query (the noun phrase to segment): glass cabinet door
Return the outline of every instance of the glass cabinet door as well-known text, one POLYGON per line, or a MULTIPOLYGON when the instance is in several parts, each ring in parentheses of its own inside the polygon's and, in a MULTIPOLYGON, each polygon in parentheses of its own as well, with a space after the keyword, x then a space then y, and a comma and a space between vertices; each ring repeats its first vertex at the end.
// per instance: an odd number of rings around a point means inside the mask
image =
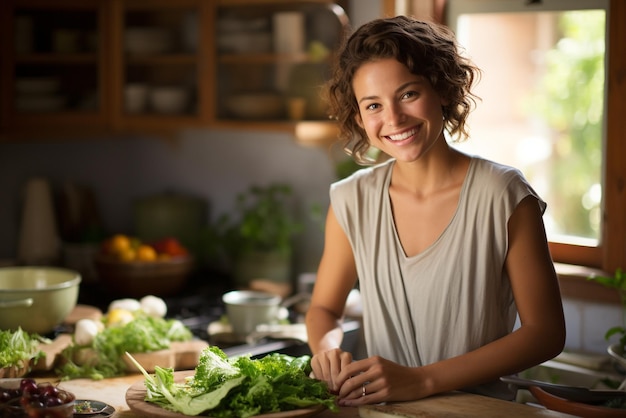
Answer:
POLYGON ((217 124, 252 123, 277 123, 304 120, 328 120, 328 116, 320 94, 320 87, 328 77, 330 58, 340 42, 347 24, 347 16, 343 8, 336 4, 328 2, 282 2, 220 1, 215 28, 217 70, 216 75, 215 103, 217 124))
POLYGON ((190 121, 199 120, 201 106, 199 56, 199 32, 201 16, 201 2, 196 0, 164 1, 125 0, 120 2, 120 6, 117 12, 116 27, 118 47, 119 73, 116 84, 118 106, 115 107, 116 117, 124 126, 141 126, 147 123, 165 124, 175 121, 179 123, 185 119, 190 121))
POLYGON ((5 3, 6 12, 10 17, 4 26, 8 42, 4 43, 3 58, 2 84, 3 88, 3 126, 29 126, 35 124, 70 125, 105 124, 106 98, 103 94, 103 75, 101 69, 105 58, 102 41, 104 28, 103 1, 94 0, 76 1, 62 0, 51 2, 28 0, 16 0, 5 3))

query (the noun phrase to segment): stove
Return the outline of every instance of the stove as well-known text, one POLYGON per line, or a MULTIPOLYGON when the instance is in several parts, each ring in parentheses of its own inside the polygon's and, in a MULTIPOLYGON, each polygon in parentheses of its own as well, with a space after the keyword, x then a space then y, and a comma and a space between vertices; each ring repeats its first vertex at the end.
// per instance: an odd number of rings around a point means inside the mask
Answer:
MULTIPOLYGON (((166 303, 168 309, 166 318, 179 320, 191 330, 195 337, 208 341, 208 326, 211 322, 219 320, 225 312, 224 306, 220 296, 231 288, 230 281, 227 277, 214 273, 203 272, 194 274, 189 278, 185 287, 175 295, 165 295, 161 296, 166 303)), ((113 294, 101 283, 81 283, 78 303, 97 307, 103 312, 107 312, 109 304, 114 300, 128 297, 120 294, 113 294)))
MULTIPOLYGON (((308 355, 310 351, 307 344, 299 340, 266 338, 250 343, 231 341, 216 341, 208 332, 209 324, 220 320, 225 313, 225 307, 221 298, 224 293, 234 289, 229 278, 218 274, 205 272, 192 275, 184 289, 176 295, 162 296, 167 305, 168 310, 166 318, 179 320, 190 329, 195 338, 206 341, 210 344, 220 346, 228 356, 247 354, 254 358, 277 352, 295 356, 308 355)), ((79 299, 78 303, 95 306, 106 312, 111 301, 125 297, 118 295, 110 295, 102 286, 81 284, 79 299)), ((356 332, 359 328, 359 323, 351 322, 344 325, 345 337, 347 341, 355 341, 356 332)), ((297 314, 290 311, 289 319, 294 323, 297 314)))

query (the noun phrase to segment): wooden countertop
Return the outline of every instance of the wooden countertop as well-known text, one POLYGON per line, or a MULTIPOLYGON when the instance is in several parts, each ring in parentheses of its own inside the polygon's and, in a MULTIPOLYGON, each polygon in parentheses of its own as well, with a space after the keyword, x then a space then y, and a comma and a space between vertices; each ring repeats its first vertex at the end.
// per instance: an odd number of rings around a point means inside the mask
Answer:
MULTIPOLYGON (((478 417, 482 418, 500 416, 559 418, 573 417, 569 415, 536 407, 466 393, 454 392, 411 402, 394 403, 385 405, 375 405, 359 408, 352 408, 344 407, 337 413, 326 410, 314 416, 318 418, 340 418, 431 417, 478 417)), ((132 374, 126 376, 98 381, 86 379, 78 379, 60 382, 58 386, 74 393, 78 399, 92 399, 104 402, 114 407, 116 411, 113 417, 118 418, 149 418, 138 416, 128 408, 125 398, 126 392, 130 386, 139 381, 143 381, 143 374, 132 374)))

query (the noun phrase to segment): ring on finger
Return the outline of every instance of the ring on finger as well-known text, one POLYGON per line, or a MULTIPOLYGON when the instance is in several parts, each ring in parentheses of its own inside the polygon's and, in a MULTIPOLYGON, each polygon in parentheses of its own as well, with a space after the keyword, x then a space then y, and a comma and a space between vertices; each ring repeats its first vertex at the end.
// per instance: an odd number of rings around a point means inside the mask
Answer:
POLYGON ((365 382, 362 386, 362 397, 366 396, 366 387, 365 382))

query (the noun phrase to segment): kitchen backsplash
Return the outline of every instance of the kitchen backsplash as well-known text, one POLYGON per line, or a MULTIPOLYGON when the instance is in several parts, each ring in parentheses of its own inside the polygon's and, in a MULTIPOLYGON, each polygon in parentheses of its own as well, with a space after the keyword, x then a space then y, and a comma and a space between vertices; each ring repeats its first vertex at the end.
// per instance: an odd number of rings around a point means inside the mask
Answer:
MULTIPOLYGON (((563 303, 567 329, 566 346, 567 350, 591 353, 606 354, 608 343, 604 338, 606 331, 612 327, 623 325, 622 310, 620 306, 616 304, 604 304, 589 302, 573 299, 564 299, 563 303)), ((617 337, 613 337, 612 342, 617 342, 617 337)))

